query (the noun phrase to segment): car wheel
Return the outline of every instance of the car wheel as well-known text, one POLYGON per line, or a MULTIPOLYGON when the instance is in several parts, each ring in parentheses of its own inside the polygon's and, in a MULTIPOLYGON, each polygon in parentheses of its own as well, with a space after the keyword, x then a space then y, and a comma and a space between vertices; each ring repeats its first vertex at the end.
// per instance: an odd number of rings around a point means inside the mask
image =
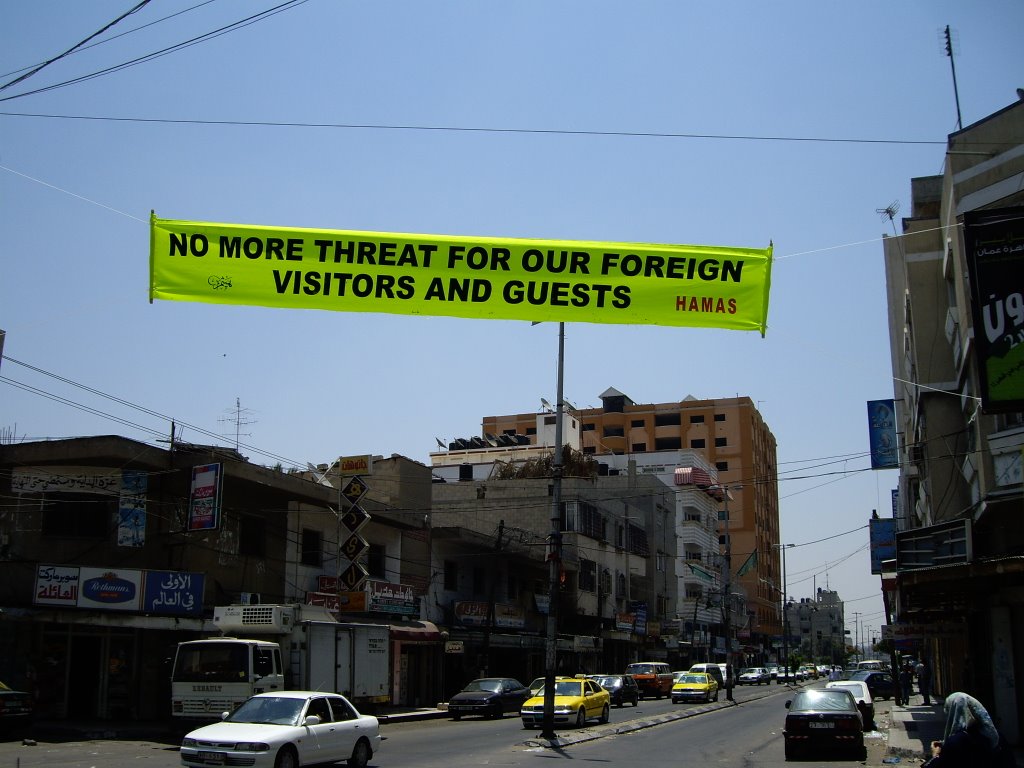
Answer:
POLYGON ((638 696, 633 699, 633 707, 637 707, 639 702, 639 696, 638 696))
POLYGON ((369 744, 366 740, 362 739, 356 743, 351 756, 348 758, 347 763, 350 768, 366 768, 372 756, 372 751, 369 744))
POLYGON ((452 718, 454 721, 458 721, 461 719, 461 715, 459 714, 454 714, 453 713, 452 718))
POLYGON ((784 742, 784 753, 786 761, 794 760, 797 756, 795 747, 788 740, 784 742))
POLYGON ((718 702, 719 698, 720 689, 716 689, 715 694, 714 701, 718 702))
POLYGON ((600 723, 604 724, 608 723, 610 719, 610 709, 608 705, 604 705, 600 719, 600 723))
POLYGON ((297 754, 294 748, 290 745, 285 745, 278 753, 275 760, 275 768, 298 768, 298 764, 297 754))
POLYGON ((585 710, 582 706, 578 711, 575 726, 576 724, 576 728, 582 728, 585 726, 586 718, 585 710))

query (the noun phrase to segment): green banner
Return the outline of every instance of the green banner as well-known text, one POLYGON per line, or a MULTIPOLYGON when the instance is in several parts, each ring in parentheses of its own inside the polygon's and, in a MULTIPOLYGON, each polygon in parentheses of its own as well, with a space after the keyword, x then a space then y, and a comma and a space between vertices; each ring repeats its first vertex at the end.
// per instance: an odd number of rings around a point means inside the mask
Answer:
POLYGON ((150 299, 358 312, 517 320, 708 327, 765 332, 773 248, 748 248, 411 234, 259 226, 160 219, 151 216, 150 299))

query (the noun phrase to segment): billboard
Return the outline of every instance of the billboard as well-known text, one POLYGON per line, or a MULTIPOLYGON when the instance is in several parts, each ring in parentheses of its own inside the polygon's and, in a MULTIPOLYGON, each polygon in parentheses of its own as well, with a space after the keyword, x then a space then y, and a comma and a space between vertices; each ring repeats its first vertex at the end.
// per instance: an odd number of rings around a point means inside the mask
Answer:
POLYGON ((899 467, 895 421, 895 408, 893 399, 868 401, 867 406, 871 463, 871 469, 886 469, 899 467))
POLYGON ((968 212, 964 214, 964 242, 969 271, 975 346, 980 380, 982 408, 987 412, 1024 411, 1024 207, 968 212))

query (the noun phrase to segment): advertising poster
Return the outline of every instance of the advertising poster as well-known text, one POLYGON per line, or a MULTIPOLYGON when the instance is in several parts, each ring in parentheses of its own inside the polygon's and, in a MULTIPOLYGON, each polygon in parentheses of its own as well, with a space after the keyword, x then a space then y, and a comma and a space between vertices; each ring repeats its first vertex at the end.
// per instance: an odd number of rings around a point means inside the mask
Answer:
POLYGON ((188 531, 214 530, 219 527, 221 484, 221 463, 198 465, 193 467, 188 520, 188 531))
POLYGON ((899 460, 897 444, 894 399, 869 401, 867 405, 871 461, 871 469, 887 469, 899 467, 899 460))
POLYGON ((970 212, 964 213, 964 241, 970 276, 974 335, 981 389, 982 408, 987 412, 1024 411, 1024 207, 970 212))

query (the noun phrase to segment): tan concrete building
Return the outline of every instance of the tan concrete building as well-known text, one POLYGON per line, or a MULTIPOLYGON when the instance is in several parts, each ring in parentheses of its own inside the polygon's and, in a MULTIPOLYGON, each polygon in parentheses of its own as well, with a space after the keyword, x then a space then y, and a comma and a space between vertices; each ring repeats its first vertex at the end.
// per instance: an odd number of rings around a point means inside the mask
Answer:
POLYGON ((948 137, 944 175, 913 179, 911 215, 902 219, 902 235, 886 238, 884 245, 900 479, 895 515, 895 574, 882 574, 891 621, 886 630, 909 651, 929 658, 937 692, 969 691, 984 703, 1004 736, 1018 746, 1024 729, 1024 689, 1017 685, 1024 665, 1021 652, 1024 622, 1024 528, 1019 524, 1022 505, 1022 442, 1024 438, 1024 378, 1019 365, 1004 374, 1017 399, 988 404, 983 369, 1003 356, 1009 361, 1024 336, 1024 177, 1024 98, 948 137), (974 286, 979 264, 996 254, 1002 263, 999 277, 974 286), (983 217, 987 221, 968 238, 967 227, 983 217), (994 343, 1003 339, 1008 349, 1001 352, 994 343), (973 303, 981 295, 981 313, 973 303))
MULTIPOLYGON (((584 454, 633 454, 687 450, 700 451, 717 470, 720 484, 730 486, 730 497, 719 512, 723 520, 727 506, 731 538, 732 572, 737 591, 746 592, 746 619, 735 626, 741 643, 751 656, 767 653, 781 633, 781 572, 779 552, 779 513, 775 438, 749 397, 699 400, 689 396, 678 402, 640 404, 612 387, 601 394, 602 407, 577 409, 572 412, 584 454), (755 550, 757 564, 740 576, 736 575, 755 550)), ((539 420, 537 412, 485 417, 481 425, 484 435, 496 439, 513 435, 525 435, 542 444, 537 431, 554 427, 554 412, 539 420)), ((719 541, 724 554, 725 536, 719 541)))

